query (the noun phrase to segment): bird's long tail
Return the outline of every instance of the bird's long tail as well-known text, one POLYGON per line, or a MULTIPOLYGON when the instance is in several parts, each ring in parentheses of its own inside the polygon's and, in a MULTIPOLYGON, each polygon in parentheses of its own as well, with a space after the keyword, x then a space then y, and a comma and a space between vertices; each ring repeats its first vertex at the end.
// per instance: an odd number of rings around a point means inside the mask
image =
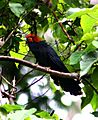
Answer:
POLYGON ((74 79, 66 78, 56 77, 52 75, 51 77, 54 81, 55 84, 61 86, 62 89, 67 92, 70 92, 70 94, 75 95, 81 95, 82 94, 81 89, 81 87, 79 85, 79 81, 75 81, 74 79))

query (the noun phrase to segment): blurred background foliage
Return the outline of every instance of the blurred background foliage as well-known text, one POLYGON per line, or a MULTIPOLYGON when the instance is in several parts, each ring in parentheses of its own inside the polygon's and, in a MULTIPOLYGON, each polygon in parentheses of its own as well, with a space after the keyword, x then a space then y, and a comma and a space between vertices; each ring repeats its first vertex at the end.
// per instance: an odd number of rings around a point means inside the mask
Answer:
POLYGON ((81 108, 83 109, 86 105, 91 104, 93 110, 92 114, 96 117, 98 117, 98 111, 97 113, 98 107, 98 75, 97 73, 98 69, 98 38, 98 5, 90 5, 90 0, 78 0, 80 1, 74 0, 0 0, 0 55, 13 57, 26 60, 31 62, 36 63, 34 56, 29 50, 26 44, 25 35, 29 33, 33 33, 37 34, 48 42, 55 50, 61 58, 64 63, 70 72, 75 72, 80 73, 83 89, 83 96, 79 96, 75 98, 79 102, 75 102, 74 98, 75 97, 68 94, 70 93, 66 93, 59 87, 55 86, 52 80, 49 75, 37 70, 33 70, 17 63, 6 61, 0 61, 0 92, 1 98, 0 96, 1 105, 0 109, 1 111, 0 115, 2 119, 3 118, 14 120, 21 115, 21 116, 18 120, 44 119, 48 120, 49 119, 55 120, 62 119, 71 120, 74 114, 81 112, 81 108), (14 91, 12 86, 15 86, 14 91), (14 104, 15 105, 9 105, 7 104, 14 104), (24 105, 24 107, 19 105, 24 105), (27 115, 24 114, 27 113, 27 115))

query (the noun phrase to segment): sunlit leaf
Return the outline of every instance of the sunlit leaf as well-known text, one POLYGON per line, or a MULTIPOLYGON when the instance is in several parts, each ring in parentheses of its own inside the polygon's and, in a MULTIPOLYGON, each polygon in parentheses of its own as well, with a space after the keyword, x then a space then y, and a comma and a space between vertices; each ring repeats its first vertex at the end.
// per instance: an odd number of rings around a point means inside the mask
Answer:
POLYGON ((90 32, 92 29, 96 21, 97 20, 93 18, 88 15, 82 15, 81 20, 80 24, 81 23, 82 30, 83 28, 84 33, 90 32))
POLYGON ((97 40, 93 40, 95 41, 92 41, 92 43, 97 49, 98 47, 98 41, 97 40))
POLYGON ((36 115, 40 116, 42 118, 47 118, 47 119, 51 118, 50 114, 47 112, 43 111, 36 114, 36 115))
POLYGON ((50 87, 54 93, 55 93, 57 89, 56 88, 53 82, 51 80, 50 82, 50 87))
POLYGON ((98 107, 98 101, 97 103, 98 99, 98 95, 95 93, 91 102, 92 107, 95 111, 98 107))
POLYGON ((6 118, 13 120, 23 120, 30 116, 31 115, 36 112, 36 109, 34 108, 27 110, 20 110, 16 111, 13 113, 8 114, 8 117, 6 118))
POLYGON ((80 42, 84 41, 88 44, 90 44, 94 39, 93 33, 87 33, 83 35, 80 41, 82 41, 80 42))
POLYGON ((51 117, 49 113, 45 111, 42 111, 38 113, 35 115, 42 117, 40 118, 44 118, 46 120, 46 119, 49 120, 59 120, 58 116, 55 114, 54 113, 51 117))
POLYGON ((19 17, 25 12, 25 8, 19 3, 11 3, 10 1, 9 6, 10 8, 13 13, 18 17, 19 17))
POLYGON ((74 13, 69 16, 68 15, 68 19, 73 19, 74 20, 78 17, 79 18, 83 15, 89 12, 89 11, 88 7, 87 9, 78 9, 78 12, 75 11, 74 13))
POLYGON ((91 43, 92 44, 87 44, 89 45, 85 48, 84 53, 86 53, 86 54, 96 50, 96 47, 91 43))
POLYGON ((19 49, 18 53, 14 52, 15 51, 10 51, 11 56, 16 58, 23 59, 25 55, 26 55, 28 51, 28 47, 26 47, 25 41, 21 42, 20 41, 19 49))
POLYGON ((16 110, 20 110, 24 108, 23 106, 19 105, 14 105, 7 104, 0 106, 1 112, 3 108, 5 110, 8 112, 10 112, 16 110))
POLYGON ((77 51, 73 53, 70 57, 70 64, 72 65, 77 64, 80 60, 83 53, 83 51, 77 51))
POLYGON ((84 55, 82 56, 82 60, 80 62, 80 70, 81 68, 80 75, 82 76, 86 74, 90 69, 94 63, 98 61, 98 51, 94 52, 92 52, 84 55))
MULTIPOLYGON (((78 16, 79 18, 83 15, 86 15, 87 14, 91 15, 92 19, 94 15, 95 16, 94 19, 96 19, 98 15, 97 13, 98 11, 98 5, 95 5, 95 6, 91 8, 79 9, 78 8, 78 12, 75 11, 74 13, 67 17, 70 19, 71 19, 75 20, 78 16), (93 15, 93 16, 92 17, 92 15, 93 15)), ((74 10, 73 9, 73 11, 74 11, 74 10)))

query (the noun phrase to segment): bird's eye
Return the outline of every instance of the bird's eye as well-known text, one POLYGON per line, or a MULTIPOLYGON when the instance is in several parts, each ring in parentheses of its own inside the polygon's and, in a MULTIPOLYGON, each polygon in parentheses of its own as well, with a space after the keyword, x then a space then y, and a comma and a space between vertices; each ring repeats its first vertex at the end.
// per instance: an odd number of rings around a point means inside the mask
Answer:
POLYGON ((28 39, 28 42, 33 42, 33 40, 30 36, 28 39))

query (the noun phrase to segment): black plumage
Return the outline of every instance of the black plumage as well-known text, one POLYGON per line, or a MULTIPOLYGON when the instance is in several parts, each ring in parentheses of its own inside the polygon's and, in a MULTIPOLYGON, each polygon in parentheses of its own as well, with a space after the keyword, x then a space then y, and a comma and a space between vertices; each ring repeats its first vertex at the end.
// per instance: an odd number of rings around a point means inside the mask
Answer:
MULTIPOLYGON (((39 65, 46 67, 50 67, 53 71, 54 70, 62 72, 69 73, 69 72, 63 63, 60 58, 51 46, 46 43, 45 41, 35 42, 31 42, 27 41, 27 43, 29 47, 29 48, 35 56, 36 59, 39 65)), ((69 92, 73 95, 78 95, 82 94, 81 89, 79 85, 79 82, 74 80, 75 79, 65 78, 60 77, 52 75, 51 74, 51 78, 55 81, 53 82, 57 85, 60 85, 63 90, 69 92)))

